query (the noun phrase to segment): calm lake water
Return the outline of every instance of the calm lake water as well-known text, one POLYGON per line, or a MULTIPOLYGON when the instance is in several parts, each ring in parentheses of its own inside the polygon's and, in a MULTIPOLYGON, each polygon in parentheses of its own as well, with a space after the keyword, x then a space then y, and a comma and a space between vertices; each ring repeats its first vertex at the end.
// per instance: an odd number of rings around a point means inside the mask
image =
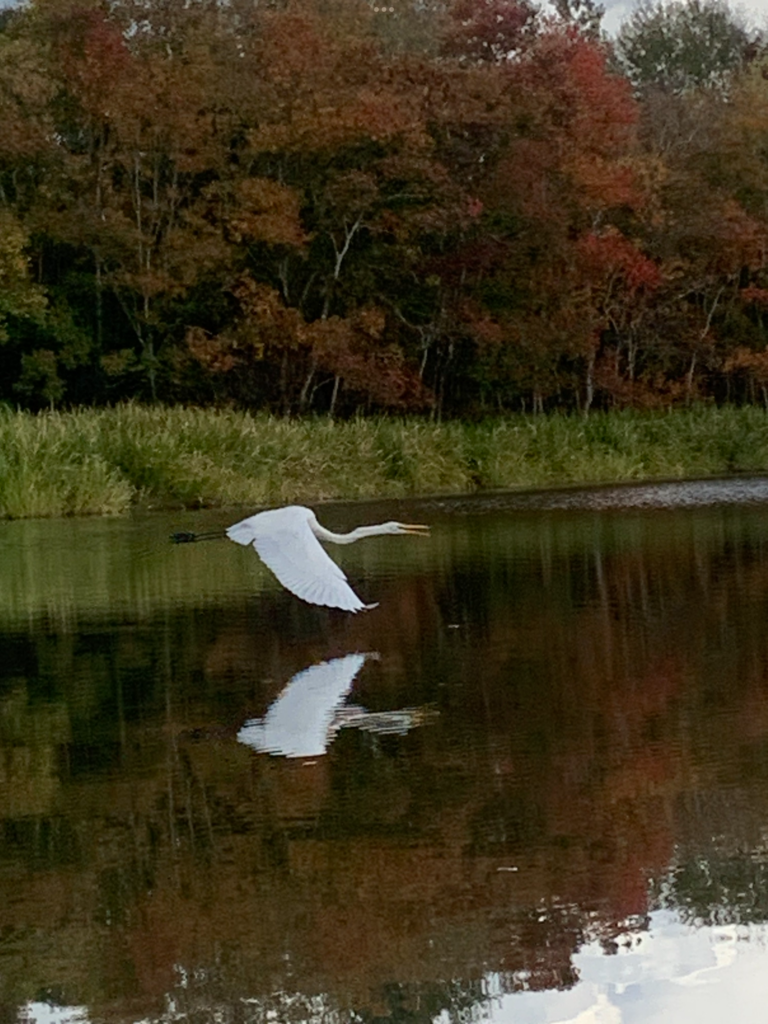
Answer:
POLYGON ((227 542, 173 546, 172 530, 210 530, 240 517, 218 511, 121 519, 0 523, 0 1022, 150 1021, 231 1022, 498 1022, 506 1024, 764 1023, 768 992, 768 479, 694 483, 319 508, 322 523, 337 529, 389 518, 432 523, 431 539, 382 537, 332 551, 362 598, 380 607, 358 616, 309 607, 281 590, 251 550, 227 542))

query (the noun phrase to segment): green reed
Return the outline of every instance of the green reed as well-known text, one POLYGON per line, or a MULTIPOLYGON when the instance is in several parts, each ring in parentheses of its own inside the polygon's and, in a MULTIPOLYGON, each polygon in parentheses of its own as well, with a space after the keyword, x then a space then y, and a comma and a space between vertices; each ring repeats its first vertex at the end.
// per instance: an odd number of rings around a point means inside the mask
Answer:
POLYGON ((414 418, 373 418, 343 422, 326 419, 288 420, 265 415, 178 407, 147 407, 130 404, 108 409, 32 414, 8 411, 0 412, 0 516, 8 518, 93 514, 120 514, 133 506, 190 508, 223 505, 258 505, 340 498, 382 497, 432 493, 456 493, 482 489, 705 476, 744 471, 768 471, 768 415, 759 408, 702 407, 665 413, 615 412, 582 417, 517 415, 474 423, 434 423, 414 418))

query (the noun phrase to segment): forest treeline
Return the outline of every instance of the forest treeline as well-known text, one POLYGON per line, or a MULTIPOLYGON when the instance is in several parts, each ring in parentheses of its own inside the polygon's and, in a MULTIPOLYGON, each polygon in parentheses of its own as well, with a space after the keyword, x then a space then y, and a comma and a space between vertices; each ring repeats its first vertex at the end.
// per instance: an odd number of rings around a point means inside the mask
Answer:
POLYGON ((514 410, 662 407, 702 400, 767 403, 768 67, 763 39, 718 0, 645 4, 611 42, 600 31, 601 9, 591 0, 560 0, 549 14, 526 0, 275 0, 33 0, 0 18, 0 400, 28 408, 104 404, 128 399, 222 405, 280 413, 406 411, 468 416, 514 410))

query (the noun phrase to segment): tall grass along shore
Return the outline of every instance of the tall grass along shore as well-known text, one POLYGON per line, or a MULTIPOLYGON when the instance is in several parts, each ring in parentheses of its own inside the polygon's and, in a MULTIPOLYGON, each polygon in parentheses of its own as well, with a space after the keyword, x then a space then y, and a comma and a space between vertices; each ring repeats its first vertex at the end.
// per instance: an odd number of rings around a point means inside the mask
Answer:
POLYGON ((0 518, 123 513, 134 506, 195 507, 223 505, 257 505, 438 493, 459 493, 471 490, 705 476, 744 471, 768 471, 768 413, 755 407, 696 408, 664 413, 615 412, 581 417, 518 415, 471 424, 457 422, 431 423, 419 419, 293 420, 227 411, 125 405, 110 409, 43 413, 0 411, 0 518))

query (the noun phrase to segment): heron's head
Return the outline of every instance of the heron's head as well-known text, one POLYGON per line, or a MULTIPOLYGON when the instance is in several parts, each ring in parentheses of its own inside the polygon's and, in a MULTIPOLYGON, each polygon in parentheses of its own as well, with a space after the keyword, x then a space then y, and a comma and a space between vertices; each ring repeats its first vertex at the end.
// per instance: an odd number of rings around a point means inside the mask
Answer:
POLYGON ((425 536, 429 536, 430 532, 430 526, 421 524, 405 524, 394 521, 390 521, 383 525, 387 528, 386 532, 390 534, 401 534, 425 536))

